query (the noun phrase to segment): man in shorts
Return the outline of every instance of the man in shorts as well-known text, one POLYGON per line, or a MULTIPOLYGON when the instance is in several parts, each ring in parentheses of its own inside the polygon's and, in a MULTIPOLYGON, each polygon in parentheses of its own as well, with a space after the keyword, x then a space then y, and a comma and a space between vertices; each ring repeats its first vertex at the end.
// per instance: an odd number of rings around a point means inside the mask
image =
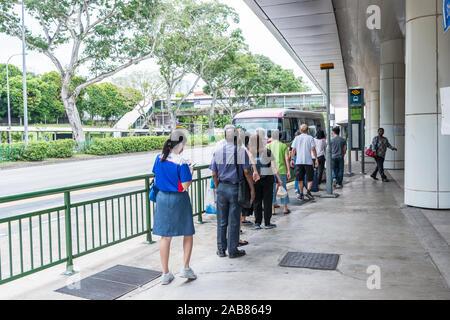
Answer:
POLYGON ((299 185, 300 193, 298 197, 299 200, 304 200, 303 188, 305 175, 307 179, 307 190, 306 197, 310 200, 315 200, 311 193, 312 186, 314 177, 314 166, 317 167, 318 165, 318 159, 313 136, 308 135, 308 124, 303 124, 300 129, 301 134, 297 136, 294 140, 291 145, 292 149, 292 155, 296 156, 295 171, 295 178, 299 185), (312 156, 314 154, 315 162, 313 164, 312 156))

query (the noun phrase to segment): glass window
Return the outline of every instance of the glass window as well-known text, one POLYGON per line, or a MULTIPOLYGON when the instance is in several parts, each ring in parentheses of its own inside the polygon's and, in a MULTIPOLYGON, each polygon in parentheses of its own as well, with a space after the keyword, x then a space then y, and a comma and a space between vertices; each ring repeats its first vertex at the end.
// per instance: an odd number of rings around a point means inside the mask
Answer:
POLYGON ((262 128, 267 131, 269 130, 273 130, 277 129, 281 131, 281 123, 278 118, 250 118, 246 119, 235 119, 233 123, 236 127, 240 127, 242 128, 247 132, 251 134, 254 134, 258 128, 262 128))
POLYGON ((308 119, 307 122, 309 131, 309 135, 313 136, 314 138, 316 135, 316 126, 313 119, 308 119))

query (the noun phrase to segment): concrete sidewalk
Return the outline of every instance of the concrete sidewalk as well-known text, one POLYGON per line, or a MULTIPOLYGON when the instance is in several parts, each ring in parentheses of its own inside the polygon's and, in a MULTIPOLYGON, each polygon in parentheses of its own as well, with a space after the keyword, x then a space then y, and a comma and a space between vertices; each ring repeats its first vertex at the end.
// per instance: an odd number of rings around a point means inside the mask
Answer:
MULTIPOLYGON (((344 186, 344 190, 338 190, 340 197, 336 199, 319 199, 315 202, 299 205, 291 190, 291 214, 287 217, 279 213, 273 218, 278 228, 271 230, 254 230, 245 226, 242 238, 251 242, 245 249, 248 255, 238 259, 220 258, 216 256, 216 231, 215 216, 205 216, 205 224, 197 226, 191 266, 199 276, 196 281, 188 282, 176 276, 182 265, 182 239, 177 238, 173 240, 170 267, 176 278, 169 286, 162 286, 158 279, 126 295, 122 299, 342 299, 450 299, 450 291, 444 278, 434 263, 429 250, 424 248, 423 243, 401 208, 403 193, 398 184, 373 181, 369 176, 355 175, 344 186), (323 271, 279 267, 278 263, 288 251, 297 251, 341 254, 337 271, 323 271), (367 285, 369 266, 378 266, 381 272, 381 289, 368 290, 367 285)), ((84 278, 118 264, 160 270, 158 244, 146 245, 143 238, 138 238, 75 260, 75 267, 81 272, 71 279, 84 278)), ((65 269, 62 265, 1 286, 0 299, 79 299, 75 297, 53 292, 66 284, 68 278, 59 274, 65 269)))

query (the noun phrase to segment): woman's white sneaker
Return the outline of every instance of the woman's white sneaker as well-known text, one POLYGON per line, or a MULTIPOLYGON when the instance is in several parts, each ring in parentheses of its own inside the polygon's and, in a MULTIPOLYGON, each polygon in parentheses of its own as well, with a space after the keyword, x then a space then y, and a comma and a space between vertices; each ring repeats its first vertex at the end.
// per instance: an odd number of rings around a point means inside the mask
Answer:
POLYGON ((174 280, 174 275, 170 272, 166 274, 164 274, 162 275, 162 279, 161 284, 163 285, 167 285, 174 280))
POLYGON ((197 279, 197 276, 191 268, 183 268, 180 273, 180 277, 190 279, 188 280, 193 280, 197 279))

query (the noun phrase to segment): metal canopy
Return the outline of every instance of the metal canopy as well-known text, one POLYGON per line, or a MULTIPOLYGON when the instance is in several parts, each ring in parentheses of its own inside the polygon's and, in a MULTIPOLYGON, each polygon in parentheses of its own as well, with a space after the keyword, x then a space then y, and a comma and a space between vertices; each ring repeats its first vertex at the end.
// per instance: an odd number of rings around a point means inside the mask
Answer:
POLYGON ((330 72, 331 80, 331 104, 337 108, 347 108, 347 88, 361 87, 365 88, 367 92, 379 90, 380 56, 380 46, 383 41, 397 39, 403 39, 405 35, 405 0, 256 0, 244 0, 290 54, 320 91, 325 94, 325 72, 321 71, 319 65, 323 63, 331 62, 335 63, 335 70, 330 72), (379 6, 381 13, 381 28, 372 30, 367 27, 368 8, 374 5, 379 6))
POLYGON ((244 0, 300 66, 305 73, 323 94, 325 94, 325 72, 320 70, 320 63, 333 62, 336 68, 330 73, 331 85, 331 104, 337 108, 347 108, 347 86, 337 25, 332 2, 331 0, 255 0, 244 0))

